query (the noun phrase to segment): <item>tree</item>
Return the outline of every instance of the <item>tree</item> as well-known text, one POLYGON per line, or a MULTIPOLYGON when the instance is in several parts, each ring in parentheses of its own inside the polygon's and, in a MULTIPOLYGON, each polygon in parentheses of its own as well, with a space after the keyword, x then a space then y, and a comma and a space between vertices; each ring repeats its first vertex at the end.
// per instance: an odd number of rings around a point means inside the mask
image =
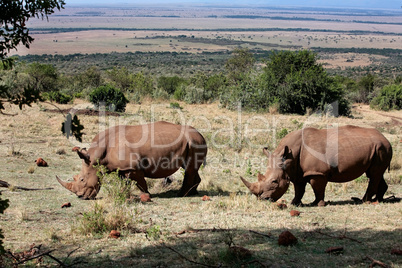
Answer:
POLYGON ((125 111, 126 103, 127 105, 128 101, 124 94, 118 89, 110 85, 104 85, 106 86, 101 86, 93 90, 89 95, 91 103, 93 103, 96 107, 100 108, 103 105, 105 105, 106 110, 112 111, 123 112, 125 111))
POLYGON ((0 4, 0 20, 1 24, 0 33, 0 57, 3 61, 8 55, 8 53, 22 43, 25 47, 29 48, 34 39, 29 35, 29 30, 26 26, 27 21, 32 18, 37 18, 48 19, 49 14, 53 14, 55 9, 61 10, 60 9, 64 8, 65 2, 64 0, 2 0, 0 4))
POLYGON ((113 82, 116 87, 120 88, 123 92, 127 92, 132 84, 133 82, 133 78, 126 67, 123 67, 119 69, 115 67, 111 70, 107 71, 107 73, 109 77, 113 82))
POLYGON ((233 81, 235 83, 238 81, 243 80, 245 76, 249 74, 250 71, 254 65, 255 61, 255 59, 252 53, 247 49, 244 49, 238 48, 233 51, 233 56, 229 59, 228 60, 225 65, 226 71, 227 69, 229 79, 233 81))
MULTIPOLYGON (((7 58, 10 51, 17 48, 17 46, 21 44, 28 48, 34 39, 29 33, 26 23, 30 18, 38 18, 47 19, 50 14, 54 13, 54 9, 60 9, 64 8, 65 2, 64 0, 2 0, 0 3, 0 20, 1 24, 0 33, 0 54, 1 68, 6 69, 12 69, 14 64, 14 58, 7 58)), ((41 99, 39 92, 37 89, 29 87, 25 88, 22 93, 14 94, 10 93, 9 88, 3 85, 4 86, 0 86, 0 98, 5 98, 9 102, 18 105, 21 109, 23 105, 29 105, 32 103, 41 99)), ((0 100, 0 111, 4 109, 3 100, 0 100)))
POLYGON ((78 79, 81 89, 83 89, 87 87, 94 88, 95 88, 99 87, 102 83, 102 77, 101 73, 97 67, 93 66, 89 68, 83 73, 78 75, 77 79, 78 79))
POLYGON ((384 86, 376 97, 374 97, 370 104, 371 107, 386 111, 394 109, 397 110, 401 110, 402 108, 402 85, 400 84, 392 84, 390 85, 384 86))
POLYGON ((133 92, 139 96, 143 97, 141 96, 151 95, 154 88, 153 82, 153 78, 149 75, 145 75, 141 72, 139 72, 133 75, 133 80, 130 89, 131 92, 133 92))
POLYGON ((305 50, 295 52, 285 51, 275 52, 270 56, 261 79, 261 86, 265 94, 266 102, 271 104, 275 103, 278 106, 281 113, 291 113, 304 114, 307 108, 323 110, 328 104, 338 101, 339 105, 339 115, 348 115, 350 111, 348 104, 344 96, 343 90, 340 84, 334 79, 329 77, 322 65, 317 62, 317 55, 311 51, 305 50))
POLYGON ((177 76, 170 77, 162 76, 158 78, 157 83, 157 87, 165 91, 170 95, 174 93, 177 88, 182 84, 186 84, 187 82, 186 80, 177 76))
POLYGON ((31 78, 32 76, 33 82, 33 88, 41 92, 59 91, 58 90, 58 74, 56 69, 53 65, 47 64, 41 64, 36 62, 29 65, 27 71, 27 72, 31 78))

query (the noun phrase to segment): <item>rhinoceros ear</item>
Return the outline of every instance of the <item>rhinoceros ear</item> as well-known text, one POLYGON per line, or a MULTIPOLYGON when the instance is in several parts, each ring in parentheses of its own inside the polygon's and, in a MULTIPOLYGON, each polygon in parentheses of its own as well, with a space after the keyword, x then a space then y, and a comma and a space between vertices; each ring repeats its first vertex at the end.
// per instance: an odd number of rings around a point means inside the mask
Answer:
POLYGON ((281 168, 284 170, 287 168, 287 164, 292 160, 287 161, 285 160, 292 159, 293 159, 292 150, 287 146, 285 146, 281 153, 282 161, 279 166, 281 168))
POLYGON ((280 155, 282 156, 283 160, 284 160, 288 159, 292 157, 292 150, 287 146, 285 146, 283 150, 282 150, 280 155))
POLYGON ((270 152, 268 151, 268 147, 264 147, 263 149, 263 153, 268 157, 270 157, 270 152))
POLYGON ((80 150, 77 150, 77 153, 81 159, 83 159, 88 166, 90 163, 90 156, 86 149, 87 148, 84 148, 80 150))

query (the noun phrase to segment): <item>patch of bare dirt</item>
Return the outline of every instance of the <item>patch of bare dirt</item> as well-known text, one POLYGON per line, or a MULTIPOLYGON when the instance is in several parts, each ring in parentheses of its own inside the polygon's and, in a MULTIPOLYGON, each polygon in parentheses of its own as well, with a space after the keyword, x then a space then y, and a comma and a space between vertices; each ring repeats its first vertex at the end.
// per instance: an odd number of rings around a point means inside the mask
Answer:
POLYGON ((383 112, 374 110, 369 108, 369 106, 363 105, 359 105, 357 108, 358 110, 362 112, 375 114, 380 116, 383 117, 391 119, 392 125, 397 126, 402 126, 402 116, 401 112, 397 115, 394 115, 388 112, 388 113, 383 112), (399 114, 401 114, 401 116, 399 116, 399 114))

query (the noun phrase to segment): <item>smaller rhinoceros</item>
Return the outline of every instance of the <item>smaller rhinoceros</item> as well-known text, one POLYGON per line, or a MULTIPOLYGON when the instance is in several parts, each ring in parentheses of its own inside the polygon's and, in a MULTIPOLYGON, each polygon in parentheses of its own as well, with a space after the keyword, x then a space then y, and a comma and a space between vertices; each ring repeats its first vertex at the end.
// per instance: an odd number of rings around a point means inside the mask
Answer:
POLYGON ((251 183, 242 178, 243 182, 253 194, 260 198, 275 201, 279 199, 288 189, 290 182, 294 184, 295 196, 291 203, 300 206, 307 182, 311 184, 315 195, 315 200, 312 205, 325 206, 324 198, 327 182, 347 182, 355 179, 365 173, 369 179, 369 184, 362 201, 372 201, 374 196, 376 200, 381 201, 388 187, 383 177, 384 172, 389 168, 392 157, 392 148, 390 143, 378 130, 348 125, 337 128, 325 129, 306 128, 292 132, 282 139, 276 150, 272 153, 268 152, 267 148, 262 149, 268 158, 268 166, 265 175, 258 174, 258 182, 251 183))
POLYGON ((83 199, 94 199, 100 190, 100 183, 95 165, 104 165, 110 172, 118 170, 120 175, 135 180, 142 193, 149 193, 145 178, 164 178, 171 175, 181 167, 185 170, 184 180, 178 196, 193 195, 197 193, 197 187, 201 180, 198 171, 200 167, 205 161, 207 150, 206 142, 202 135, 193 127, 185 125, 178 125, 162 121, 148 124, 133 126, 123 125, 111 127, 100 133, 94 138, 88 150, 77 147, 73 148, 82 160, 82 169, 80 174, 73 177, 74 182, 65 182, 56 177, 60 184, 83 199))

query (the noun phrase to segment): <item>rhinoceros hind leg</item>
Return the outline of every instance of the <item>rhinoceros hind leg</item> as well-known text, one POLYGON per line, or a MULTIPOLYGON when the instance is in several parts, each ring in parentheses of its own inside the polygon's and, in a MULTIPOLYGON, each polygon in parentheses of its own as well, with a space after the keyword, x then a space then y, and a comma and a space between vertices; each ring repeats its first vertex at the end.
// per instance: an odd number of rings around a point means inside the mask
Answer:
POLYGON ((388 186, 383 177, 382 176, 382 180, 381 178, 378 188, 378 190, 376 195, 376 199, 380 202, 384 200, 384 195, 386 192, 388 188, 388 186))
MULTIPOLYGON (((367 177, 369 177, 369 181, 367 189, 365 194, 362 199, 362 202, 366 202, 369 201, 369 202, 373 201, 373 196, 376 195, 377 195, 379 189, 380 181, 383 179, 381 174, 381 178, 378 178, 378 176, 368 175, 370 174, 366 172, 367 177)), ((385 184, 385 181, 384 182, 385 184)))
POLYGON ((199 184, 201 181, 201 179, 197 171, 187 172, 186 170, 185 174, 182 187, 179 192, 178 196, 182 197, 196 195, 198 194, 197 188, 199 184))

